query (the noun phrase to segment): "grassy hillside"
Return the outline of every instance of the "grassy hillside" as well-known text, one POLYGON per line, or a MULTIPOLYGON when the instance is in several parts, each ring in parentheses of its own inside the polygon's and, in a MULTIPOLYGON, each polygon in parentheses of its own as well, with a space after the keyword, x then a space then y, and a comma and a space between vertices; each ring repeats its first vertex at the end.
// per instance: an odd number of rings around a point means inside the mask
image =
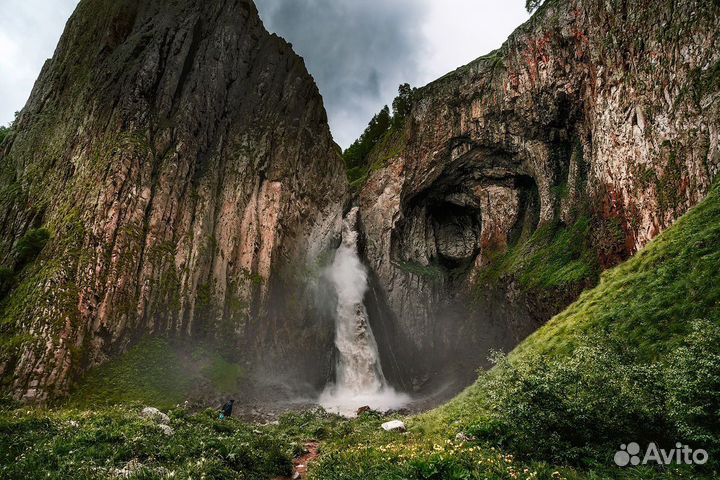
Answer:
POLYGON ((71 407, 100 407, 116 405, 132 402, 140 402, 162 408, 171 407, 186 400, 200 400, 204 396, 222 397, 237 392, 244 377, 244 372, 241 366, 227 360, 217 352, 201 345, 176 344, 164 338, 146 338, 123 355, 92 370, 73 391, 68 403, 71 407))
POLYGON ((68 410, 46 411, 20 410, 0 413, 0 478, 8 479, 35 478, 62 479, 132 478, 137 479, 188 478, 227 479, 265 479, 288 474, 292 471, 292 444, 270 431, 254 431, 253 427, 233 420, 221 422, 213 410, 192 415, 181 409, 170 411, 170 424, 174 430, 173 435, 166 435, 154 421, 140 418, 138 408, 118 407, 87 411, 68 410))

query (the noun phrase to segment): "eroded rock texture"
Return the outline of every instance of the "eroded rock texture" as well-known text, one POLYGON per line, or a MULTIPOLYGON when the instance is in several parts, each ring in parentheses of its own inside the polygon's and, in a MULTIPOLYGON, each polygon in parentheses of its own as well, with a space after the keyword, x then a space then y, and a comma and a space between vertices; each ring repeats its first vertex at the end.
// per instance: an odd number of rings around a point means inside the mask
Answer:
POLYGON ((373 174, 361 194, 361 219, 366 239, 365 253, 377 277, 378 303, 385 306, 385 362, 415 367, 405 378, 419 388, 436 372, 442 380, 456 367, 467 372, 487 357, 487 346, 509 348, 577 296, 583 285, 553 291, 555 303, 539 298, 540 290, 522 293, 511 274, 496 290, 474 280, 509 249, 543 225, 561 229, 589 216, 593 249, 600 267, 608 267, 636 252, 706 194, 720 167, 720 7, 717 2, 694 0, 657 1, 641 0, 570 0, 549 2, 499 49, 419 90, 411 115, 387 151, 374 154, 385 166, 373 174))
POLYGON ((36 261, 24 268, 2 308, 2 377, 18 398, 40 401, 66 393, 73 376, 121 351, 145 334, 167 333, 212 341, 253 365, 282 366, 274 371, 303 370, 307 382, 322 383, 320 368, 332 351, 333 326, 310 314, 312 296, 305 294, 306 280, 317 256, 328 246, 341 211, 347 184, 339 155, 329 131, 321 97, 303 62, 285 41, 265 31, 251 0, 202 1, 83 0, 68 24, 53 59, 47 62, 15 130, 0 152, 2 203, 0 210, 0 262, 12 269, 16 244, 30 228, 45 227, 52 237, 36 261))

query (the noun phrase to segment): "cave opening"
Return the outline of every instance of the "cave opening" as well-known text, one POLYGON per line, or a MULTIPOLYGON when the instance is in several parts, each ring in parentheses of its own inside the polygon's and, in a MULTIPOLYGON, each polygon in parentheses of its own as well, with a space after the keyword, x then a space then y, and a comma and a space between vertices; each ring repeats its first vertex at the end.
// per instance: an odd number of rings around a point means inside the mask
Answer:
POLYGON ((393 383, 418 394, 433 394, 442 390, 442 397, 454 395, 475 380, 477 368, 489 367, 487 360, 492 350, 509 351, 538 327, 523 305, 513 303, 502 288, 482 288, 477 282, 477 274, 497 260, 512 246, 529 238, 538 227, 541 210, 539 188, 533 177, 503 157, 500 168, 491 172, 471 167, 465 163, 404 202, 402 212, 390 236, 390 249, 395 275, 389 289, 375 278, 369 310, 371 323, 377 326, 379 353, 393 383))

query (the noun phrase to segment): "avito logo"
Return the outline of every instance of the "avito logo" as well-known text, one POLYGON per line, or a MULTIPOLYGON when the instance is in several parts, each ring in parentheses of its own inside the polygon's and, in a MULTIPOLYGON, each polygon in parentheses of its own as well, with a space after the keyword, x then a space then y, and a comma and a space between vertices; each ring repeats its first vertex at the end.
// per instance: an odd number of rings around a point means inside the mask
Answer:
POLYGON ((708 462, 708 452, 702 449, 693 450, 687 445, 677 443, 675 448, 669 450, 659 449, 655 443, 650 443, 642 456, 640 456, 641 450, 639 443, 632 442, 626 445, 621 445, 619 450, 615 453, 614 460, 617 465, 623 467, 630 465, 632 466, 653 464, 662 465, 670 465, 674 464, 681 465, 702 465, 708 462))

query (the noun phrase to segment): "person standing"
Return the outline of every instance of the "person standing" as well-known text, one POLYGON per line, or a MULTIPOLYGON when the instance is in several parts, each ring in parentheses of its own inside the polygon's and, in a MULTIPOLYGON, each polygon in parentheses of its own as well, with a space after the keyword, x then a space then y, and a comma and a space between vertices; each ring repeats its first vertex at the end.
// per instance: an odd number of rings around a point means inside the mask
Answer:
POLYGON ((231 417, 233 408, 234 401, 235 400, 231 399, 221 408, 221 412, 219 418, 222 420, 226 418, 227 417, 231 417))

